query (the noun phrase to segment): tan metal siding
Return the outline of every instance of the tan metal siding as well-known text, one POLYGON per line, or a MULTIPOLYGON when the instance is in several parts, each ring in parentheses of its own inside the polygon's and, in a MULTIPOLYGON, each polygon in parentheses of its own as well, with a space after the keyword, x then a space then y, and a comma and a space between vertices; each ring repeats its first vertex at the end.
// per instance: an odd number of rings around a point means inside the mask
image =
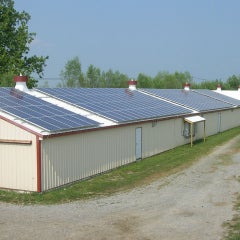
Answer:
POLYGON ((235 109, 233 110, 229 110, 217 112, 210 113, 204 114, 204 118, 206 119, 206 135, 208 136, 216 134, 219 132, 225 131, 232 128, 240 126, 240 109, 235 109), (220 127, 219 124, 219 116, 221 120, 220 121, 220 127))
POLYGON ((206 135, 208 136, 213 135, 217 133, 218 133, 219 129, 218 131, 219 126, 218 128, 219 118, 218 120, 219 116, 219 113, 217 112, 212 113, 204 114, 203 116, 206 120, 206 135))
MULTIPOLYGON (((162 121, 145 123, 110 129, 104 129, 97 131, 68 136, 64 136, 56 138, 44 139, 42 146, 42 191, 46 190, 94 175, 135 161, 135 147, 136 127, 142 127, 142 157, 145 158, 165 151, 181 145, 189 143, 191 139, 183 137, 183 132, 184 122, 183 118, 178 118, 162 121)), ((221 113, 221 117, 222 131, 239 125, 239 110, 225 111, 221 113)), ((206 121, 206 136, 212 135, 218 133, 218 112, 204 114, 206 121)), ((194 140, 203 138, 203 122, 196 123, 196 132, 194 140)))
POLYGON ((107 129, 99 131, 84 133, 76 135, 66 136, 48 139, 44 139, 42 143, 42 191, 46 190, 81 179, 106 171, 131 162, 135 161, 135 127, 128 126, 130 127, 107 129))
POLYGON ((228 129, 234 128, 235 127, 240 126, 240 109, 233 109, 235 110, 230 110, 222 112, 221 116, 222 118, 222 131, 224 131, 228 129))
POLYGON ((153 123, 144 124, 143 127, 143 158, 145 158, 162 152, 173 148, 177 146, 185 144, 189 142, 190 141, 189 139, 185 139, 182 134, 183 126, 183 119, 179 118, 180 119, 174 119, 163 121, 159 121, 152 124, 153 123))
POLYGON ((7 188, 20 190, 35 191, 37 190, 37 180, 36 157, 36 139, 35 135, 29 133, 1 119, 0 120, 0 139, 15 140, 27 140, 33 142, 30 144, 6 143, 0 143, 0 188, 7 188))

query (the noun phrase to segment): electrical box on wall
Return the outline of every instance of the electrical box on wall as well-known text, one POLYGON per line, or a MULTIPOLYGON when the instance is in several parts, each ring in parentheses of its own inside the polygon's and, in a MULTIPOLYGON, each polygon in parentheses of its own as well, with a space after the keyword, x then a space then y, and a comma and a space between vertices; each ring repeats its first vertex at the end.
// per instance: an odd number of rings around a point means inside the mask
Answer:
MULTIPOLYGON (((190 138, 191 136, 191 124, 187 122, 184 122, 184 126, 182 135, 186 138, 190 138)), ((194 123, 193 127, 193 131, 192 135, 194 138, 196 131, 196 126, 194 123)))

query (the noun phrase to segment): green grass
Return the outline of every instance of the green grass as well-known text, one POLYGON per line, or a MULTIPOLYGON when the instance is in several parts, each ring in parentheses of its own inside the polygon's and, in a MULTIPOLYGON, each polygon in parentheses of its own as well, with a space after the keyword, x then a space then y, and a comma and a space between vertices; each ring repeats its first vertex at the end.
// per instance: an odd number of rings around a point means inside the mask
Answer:
POLYGON ((120 191, 125 191, 141 185, 148 184, 154 180, 177 172, 189 166, 202 157, 210 153, 213 149, 213 148, 226 142, 236 136, 240 134, 240 127, 239 127, 207 138, 206 142, 200 141, 195 142, 192 149, 189 144, 182 146, 176 148, 152 157, 127 165, 86 180, 78 182, 68 186, 42 193, 17 193, 19 192, 0 190, 0 201, 17 204, 56 204, 69 202, 82 199, 87 199, 100 196, 113 194, 120 191))
POLYGON ((237 212, 231 221, 228 222, 224 224, 225 229, 226 227, 227 233, 224 239, 229 240, 240 240, 240 194, 239 194, 236 201, 235 205, 235 209, 237 212))

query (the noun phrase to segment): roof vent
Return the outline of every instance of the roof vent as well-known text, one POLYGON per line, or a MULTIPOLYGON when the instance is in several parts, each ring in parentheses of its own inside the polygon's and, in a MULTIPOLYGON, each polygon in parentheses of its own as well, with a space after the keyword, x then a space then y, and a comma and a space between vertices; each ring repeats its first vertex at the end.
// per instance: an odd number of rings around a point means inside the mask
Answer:
POLYGON ((129 89, 132 90, 136 90, 137 81, 132 79, 129 81, 128 80, 129 89))
POLYGON ((184 86, 184 90, 189 91, 190 89, 190 84, 186 82, 184 86))
POLYGON ((217 87, 217 91, 220 92, 221 92, 221 84, 218 84, 217 87))
POLYGON ((28 76, 23 76, 19 75, 21 76, 14 76, 14 81, 16 82, 15 89, 17 89, 21 91, 25 91, 23 92, 29 91, 28 87, 27 87, 26 83, 28 80, 28 76))

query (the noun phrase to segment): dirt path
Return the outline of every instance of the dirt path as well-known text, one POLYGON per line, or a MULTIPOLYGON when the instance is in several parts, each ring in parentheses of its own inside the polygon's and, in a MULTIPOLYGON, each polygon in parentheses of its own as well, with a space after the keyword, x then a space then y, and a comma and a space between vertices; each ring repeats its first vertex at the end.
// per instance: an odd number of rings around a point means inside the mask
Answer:
POLYGON ((233 215, 233 202, 237 194, 240 190, 240 184, 239 180, 240 172, 240 150, 234 153, 231 148, 238 141, 240 141, 240 137, 237 137, 223 146, 218 148, 208 157, 202 159, 193 166, 179 173, 155 182, 143 188, 138 188, 126 193, 122 193, 109 197, 54 206, 16 206, 4 203, 0 203, 0 239, 32 239, 51 239, 55 240, 68 239, 101 240, 124 239, 151 240, 155 239, 172 240, 199 240, 197 239, 214 240, 221 239, 224 230, 222 226, 223 222, 231 219, 233 215))

